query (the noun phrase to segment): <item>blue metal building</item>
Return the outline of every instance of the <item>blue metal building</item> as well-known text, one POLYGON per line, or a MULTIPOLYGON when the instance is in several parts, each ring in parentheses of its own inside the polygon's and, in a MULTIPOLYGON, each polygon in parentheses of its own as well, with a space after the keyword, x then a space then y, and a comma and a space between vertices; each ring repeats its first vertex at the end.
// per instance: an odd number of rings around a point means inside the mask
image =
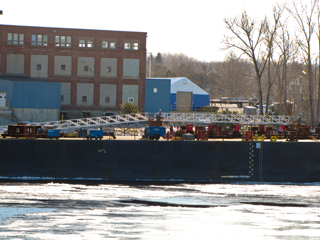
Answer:
POLYGON ((27 77, 16 77, 0 76, 0 90, 2 97, 6 99, 5 106, 1 107, 6 107, 11 109, 15 118, 20 121, 50 121, 59 120, 60 114, 61 87, 60 83, 49 82, 27 77))
POLYGON ((162 112, 170 112, 170 93, 171 83, 170 79, 169 79, 147 78, 145 84, 145 112, 149 112, 153 113, 157 112, 161 109, 162 112))
POLYGON ((152 109, 151 113, 160 109, 164 112, 175 111, 193 111, 204 106, 210 106, 210 98, 209 94, 194 83, 186 77, 182 77, 178 78, 150 78, 146 79, 145 107, 146 112, 150 109, 152 109), (161 86, 161 94, 152 94, 152 91, 154 91, 155 86, 161 86), (169 88, 166 84, 170 84, 169 88), (169 110, 168 107, 168 102, 169 100, 169 110), (167 82, 165 84, 162 82, 167 82), (168 100, 168 95, 170 99, 168 100))

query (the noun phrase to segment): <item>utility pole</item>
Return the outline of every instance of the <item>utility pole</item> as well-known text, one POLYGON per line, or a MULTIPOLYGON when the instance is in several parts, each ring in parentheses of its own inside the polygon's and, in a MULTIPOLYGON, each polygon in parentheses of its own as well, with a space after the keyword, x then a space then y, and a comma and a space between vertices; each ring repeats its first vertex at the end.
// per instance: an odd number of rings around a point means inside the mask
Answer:
POLYGON ((151 62, 152 54, 150 51, 149 55, 150 53, 149 58, 149 78, 151 78, 151 62))

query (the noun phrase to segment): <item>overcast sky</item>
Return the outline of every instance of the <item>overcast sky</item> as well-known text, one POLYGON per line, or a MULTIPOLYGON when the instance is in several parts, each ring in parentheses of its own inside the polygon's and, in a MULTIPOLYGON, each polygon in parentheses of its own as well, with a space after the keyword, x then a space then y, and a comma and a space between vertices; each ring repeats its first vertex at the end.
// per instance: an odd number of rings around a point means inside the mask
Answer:
POLYGON ((196 58, 201 61, 216 61, 223 60, 226 52, 220 50, 222 46, 221 42, 226 32, 223 21, 223 17, 232 17, 240 15, 243 10, 247 11, 249 15, 258 19, 262 19, 265 14, 269 15, 272 11, 272 6, 276 3, 283 3, 285 0, 195 0, 191 1, 181 0, 94 0, 87 1, 79 0, 22 0, 6 1, 2 0, 0 4, 0 10, 3 10, 3 14, 0 18, 0 24, 35 26, 54 27, 131 31, 148 32, 147 45, 147 51, 152 52, 155 56, 158 52, 167 53, 183 53, 190 57, 196 58))

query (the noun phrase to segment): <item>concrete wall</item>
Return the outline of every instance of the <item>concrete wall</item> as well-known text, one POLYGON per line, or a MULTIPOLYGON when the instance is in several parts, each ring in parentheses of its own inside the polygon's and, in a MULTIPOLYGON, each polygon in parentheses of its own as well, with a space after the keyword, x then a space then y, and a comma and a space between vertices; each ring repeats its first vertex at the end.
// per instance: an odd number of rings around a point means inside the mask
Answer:
POLYGON ((71 101, 71 83, 61 83, 61 96, 63 96, 63 99, 61 99, 61 105, 70 105, 71 101))
POLYGON ((71 76, 72 72, 72 57, 70 56, 55 56, 54 59, 54 75, 57 76, 71 76), (64 67, 61 66, 63 65, 64 67))
POLYGON ((25 65, 25 55, 23 54, 7 54, 7 56, 6 63, 7 61, 6 68, 6 73, 9 74, 23 75, 25 73, 24 69, 25 65))
POLYGON ((92 83, 78 83, 77 86, 77 105, 80 106, 93 106, 94 94, 94 84, 92 83))
POLYGON ((94 77, 95 61, 94 57, 78 57, 77 72, 78 77, 94 77))
POLYGON ((117 85, 115 84, 100 84, 100 106, 112 107, 116 107, 117 89, 117 85))
POLYGON ((39 78, 47 78, 48 76, 48 55, 31 55, 31 60, 30 73, 30 77, 39 78))
POLYGON ((122 100, 122 104, 125 104, 129 100, 133 100, 133 102, 137 107, 139 104, 139 86, 137 85, 123 85, 122 100))
POLYGON ((101 58, 100 75, 100 77, 117 77, 117 58, 101 58))
POLYGON ((139 59, 123 59, 123 77, 139 77, 140 62, 139 59))
POLYGON ((14 120, 21 121, 39 122, 48 121, 55 121, 59 120, 60 114, 60 109, 49 109, 21 108, 12 108, 12 113, 14 120))

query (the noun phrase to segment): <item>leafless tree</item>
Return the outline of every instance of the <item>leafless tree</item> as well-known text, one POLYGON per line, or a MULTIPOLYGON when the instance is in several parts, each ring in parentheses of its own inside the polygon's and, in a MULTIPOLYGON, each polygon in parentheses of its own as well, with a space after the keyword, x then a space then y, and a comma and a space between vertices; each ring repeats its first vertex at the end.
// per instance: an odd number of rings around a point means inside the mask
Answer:
POLYGON ((271 77, 271 67, 272 57, 273 59, 275 37, 277 33, 277 29, 278 29, 280 23, 280 19, 283 13, 283 8, 278 5, 273 7, 273 26, 270 26, 269 22, 267 21, 266 20, 265 27, 265 41, 268 53, 267 56, 267 78, 268 82, 267 84, 266 105, 266 113, 268 113, 269 103, 271 88, 274 82, 274 78, 271 77))
POLYGON ((232 19, 225 18, 224 21, 227 29, 232 33, 231 36, 227 35, 224 38, 223 42, 225 46, 224 50, 234 48, 239 50, 250 59, 254 66, 256 82, 257 82, 259 102, 259 114, 263 116, 263 100, 261 79, 266 66, 267 60, 268 51, 263 43, 264 39, 265 28, 267 20, 266 18, 260 22, 260 23, 249 17, 245 10, 240 17, 236 17, 232 19))
POLYGON ((306 74, 308 79, 309 89, 309 104, 310 114, 311 126, 314 126, 314 105, 313 100, 314 96, 313 89, 313 67, 311 55, 312 55, 311 50, 311 38, 314 32, 315 28, 315 24, 313 20, 316 13, 316 8, 320 1, 316 0, 310 0, 310 4, 305 4, 300 1, 297 3, 294 1, 292 1, 292 8, 287 7, 287 9, 298 25, 298 29, 300 34, 297 38, 297 43, 299 47, 303 54, 303 58, 307 69, 306 74))
POLYGON ((215 73, 220 76, 219 81, 217 81, 215 95, 219 97, 245 97, 247 98, 252 97, 255 92, 252 74, 252 70, 253 70, 251 62, 239 59, 234 52, 230 52, 226 57, 223 62, 216 63, 214 69, 215 73))
MULTIPOLYGON (((280 103, 285 103, 288 98, 288 83, 289 85, 288 76, 288 64, 290 60, 292 60, 297 51, 296 50, 292 36, 288 29, 288 17, 284 19, 279 22, 279 27, 275 41, 275 43, 277 46, 277 51, 280 52, 273 57, 273 65, 275 69, 276 74, 277 74, 275 79, 278 81, 276 83, 277 87, 277 100, 280 103)), ((288 114, 287 106, 281 106, 282 111, 281 114, 288 114)))
POLYGON ((318 60, 318 92, 317 90, 318 94, 317 111, 317 122, 320 122, 320 4, 318 4, 317 11, 317 23, 318 31, 316 31, 316 33, 318 40, 319 47, 318 60))

